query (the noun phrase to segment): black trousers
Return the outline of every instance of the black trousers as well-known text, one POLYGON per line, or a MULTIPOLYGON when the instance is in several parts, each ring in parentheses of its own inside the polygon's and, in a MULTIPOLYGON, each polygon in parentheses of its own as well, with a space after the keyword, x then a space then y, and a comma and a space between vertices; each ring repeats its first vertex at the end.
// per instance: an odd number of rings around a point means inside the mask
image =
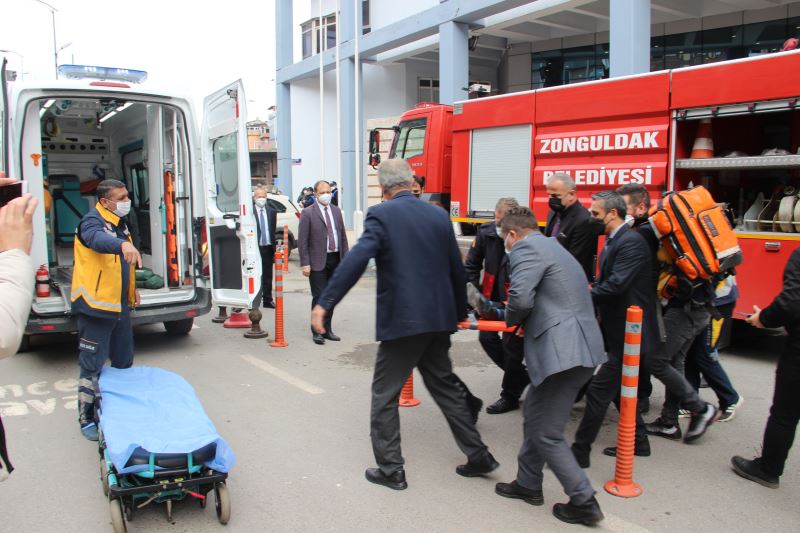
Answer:
MULTIPOLYGON (((598 434, 610 403, 613 402, 619 411, 619 402, 622 373, 622 355, 620 350, 615 353, 608 352, 608 361, 602 365, 598 372, 592 377, 585 395, 586 399, 586 408, 575 437, 574 448, 588 454, 598 434)), ((641 442, 648 439, 640 411, 637 408, 635 442, 641 442)))
POLYGON ((793 343, 790 335, 789 344, 779 360, 776 371, 775 389, 771 408, 764 435, 761 465, 766 473, 778 476, 783 474, 784 466, 794 439, 797 426, 800 419, 800 351, 792 348, 792 344, 797 344, 797 340, 793 343))
POLYGON ((710 318, 709 312, 702 308, 685 308, 673 307, 666 310, 664 314, 664 323, 666 331, 666 341, 661 349, 654 350, 647 355, 646 364, 652 374, 664 384, 666 390, 665 399, 660 418, 665 425, 678 425, 678 408, 684 408, 696 413, 704 410, 706 404, 685 377, 685 359, 692 342, 706 327, 710 318))
POLYGON ((497 332, 481 331, 479 335, 479 341, 489 357, 496 365, 504 371, 502 382, 501 396, 513 400, 519 400, 525 389, 530 382, 530 378, 524 365, 524 339, 511 333, 504 333, 501 337, 497 332))
POLYGON ((398 401, 403 386, 414 368, 418 368, 426 387, 444 415, 458 446, 470 461, 478 461, 484 458, 487 450, 473 422, 464 388, 458 384, 459 380, 453 373, 449 356, 450 334, 446 332, 432 332, 381 342, 378 349, 372 385, 371 426, 370 434, 376 463, 385 474, 389 475, 403 468, 404 462, 401 451, 400 425, 398 401))
POLYGON ((259 246, 262 267, 261 284, 261 297, 264 304, 272 302, 273 298, 272 292, 273 282, 273 276, 274 254, 275 252, 274 245, 269 245, 265 246, 259 246))
MULTIPOLYGON (((316 305, 319 298, 322 294, 340 261, 340 256, 339 252, 332 252, 327 254, 325 268, 321 270, 317 271, 312 270, 309 277, 309 282, 312 295, 312 309, 316 305)), ((331 332, 331 325, 333 313, 333 309, 326 314, 325 325, 326 332, 331 332)))

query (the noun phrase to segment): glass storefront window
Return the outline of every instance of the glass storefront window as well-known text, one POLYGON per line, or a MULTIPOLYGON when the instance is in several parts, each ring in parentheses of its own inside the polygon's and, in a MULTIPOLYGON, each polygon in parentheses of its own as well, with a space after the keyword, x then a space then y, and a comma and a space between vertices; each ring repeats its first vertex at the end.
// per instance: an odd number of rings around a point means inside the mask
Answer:
POLYGON ((687 32, 683 33, 670 35, 665 36, 665 69, 671 69, 701 64, 703 59, 702 48, 702 32, 687 32))
POLYGON ((563 59, 561 50, 553 50, 533 54, 532 63, 532 78, 533 88, 540 88, 563 85, 562 76, 563 59))
MULTIPOLYGON (((791 37, 800 37, 800 16, 786 19, 669 35, 651 37, 651 53, 650 70, 655 71, 716 62, 776 52, 780 50, 785 40, 791 37)), ((609 77, 609 44, 593 45, 532 53, 532 85, 534 89, 605 78, 609 77)))

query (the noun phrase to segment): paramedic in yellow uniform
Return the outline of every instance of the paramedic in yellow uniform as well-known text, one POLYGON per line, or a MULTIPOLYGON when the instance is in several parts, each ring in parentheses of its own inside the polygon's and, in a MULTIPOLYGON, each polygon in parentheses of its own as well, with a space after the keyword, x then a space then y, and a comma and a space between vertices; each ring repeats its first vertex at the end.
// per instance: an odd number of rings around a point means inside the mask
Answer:
POLYGON ((112 367, 129 368, 133 361, 133 337, 130 316, 130 307, 139 304, 139 294, 135 287, 134 269, 141 266, 141 255, 132 243, 125 219, 130 210, 131 203, 125 184, 113 179, 106 179, 97 186, 98 204, 82 218, 77 228, 74 243, 74 266, 71 291, 72 310, 78 318, 79 348, 79 363, 80 367, 78 401, 81 432, 89 440, 98 440, 98 432, 93 413, 95 393, 93 381, 99 374, 106 360, 110 358, 112 367))

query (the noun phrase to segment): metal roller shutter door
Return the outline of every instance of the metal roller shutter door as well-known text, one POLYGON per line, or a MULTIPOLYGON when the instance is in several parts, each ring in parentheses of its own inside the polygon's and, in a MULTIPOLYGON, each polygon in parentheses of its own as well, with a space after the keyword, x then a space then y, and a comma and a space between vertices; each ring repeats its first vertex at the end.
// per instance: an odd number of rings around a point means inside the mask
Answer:
POLYGON ((531 124, 472 130, 470 180, 469 210, 473 212, 493 212, 497 201, 503 197, 514 197, 522 205, 529 206, 531 163, 531 124))

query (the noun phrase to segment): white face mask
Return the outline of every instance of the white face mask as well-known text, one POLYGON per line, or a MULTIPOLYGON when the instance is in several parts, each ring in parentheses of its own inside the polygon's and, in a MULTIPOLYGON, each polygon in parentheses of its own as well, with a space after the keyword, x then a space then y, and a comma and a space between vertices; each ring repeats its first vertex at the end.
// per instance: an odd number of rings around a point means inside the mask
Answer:
POLYGON ((267 199, 263 197, 259 197, 255 199, 255 203, 257 206, 262 208, 265 207, 266 203, 267 203, 267 199))
POLYGON ((498 225, 496 228, 496 233, 498 237, 502 239, 501 230, 501 229, 498 225))
POLYGON ((625 219, 624 221, 627 225, 632 227, 636 219, 632 215, 628 214, 626 214, 625 219))
POLYGON ((116 202, 116 208, 114 212, 117 216, 122 217, 126 216, 130 212, 131 206, 131 201, 130 200, 123 202, 116 202))
POLYGON ((511 252, 513 248, 513 244, 510 246, 509 247, 508 240, 509 235, 508 234, 504 240, 504 245, 506 254, 512 253, 511 252))
POLYGON ((323 205, 327 205, 330 203, 332 196, 333 195, 329 193, 325 193, 318 196, 318 201, 323 205))

